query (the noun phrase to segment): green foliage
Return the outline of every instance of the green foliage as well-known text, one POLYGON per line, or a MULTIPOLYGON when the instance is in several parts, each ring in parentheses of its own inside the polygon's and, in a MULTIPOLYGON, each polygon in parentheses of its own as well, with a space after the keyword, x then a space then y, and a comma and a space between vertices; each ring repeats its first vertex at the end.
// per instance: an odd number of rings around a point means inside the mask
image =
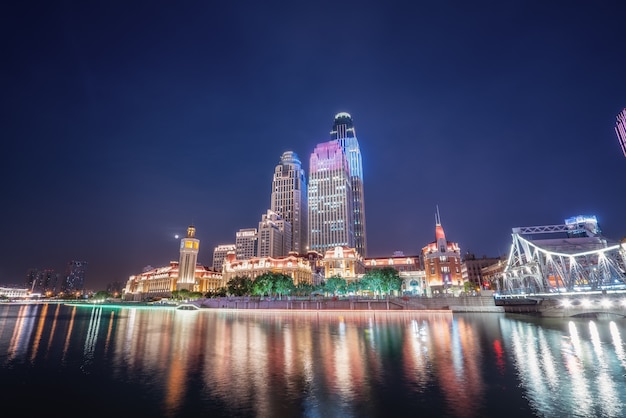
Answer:
POLYGON ((212 298, 223 297, 227 296, 227 290, 226 286, 221 288, 217 289, 214 291, 209 291, 203 296, 206 298, 212 298))
POLYGON ((316 290, 316 286, 306 283, 299 283, 294 289, 293 293, 298 296, 309 296, 316 290))
POLYGON ((361 279, 361 288, 365 290, 369 290, 377 294, 391 294, 392 291, 397 291, 401 290, 402 284, 402 280, 399 275, 398 271, 391 267, 383 267, 383 268, 371 270, 361 279))
POLYGON ((274 283, 273 276, 271 273, 267 273, 260 276, 256 277, 254 281, 253 280, 252 292, 254 295, 263 296, 268 295, 266 296, 271 296, 274 288, 274 283))
POLYGON ((329 293, 335 296, 339 293, 345 293, 347 288, 347 284, 345 279, 339 276, 333 276, 326 280, 324 287, 325 292, 329 293))
POLYGON ((249 277, 245 276, 235 276, 228 281, 226 288, 227 293, 234 296, 246 296, 252 294, 253 281, 249 277))
POLYGON ((252 294, 262 296, 272 296, 276 294, 280 296, 288 294, 296 290, 291 277, 280 273, 266 273, 254 279, 252 286, 252 294))
POLYGON ((176 300, 185 300, 190 298, 191 293, 189 290, 185 289, 182 289, 178 290, 172 291, 172 298, 176 300))
POLYGON ((93 295, 92 299, 97 300, 105 300, 112 297, 111 293, 110 293, 106 291, 98 291, 93 295))

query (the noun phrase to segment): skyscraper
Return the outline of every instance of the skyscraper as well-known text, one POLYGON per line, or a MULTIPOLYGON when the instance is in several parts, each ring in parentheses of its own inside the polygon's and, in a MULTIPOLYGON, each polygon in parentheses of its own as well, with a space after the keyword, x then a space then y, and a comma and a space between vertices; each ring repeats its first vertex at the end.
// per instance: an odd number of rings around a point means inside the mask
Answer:
POLYGON ((274 211, 268 210, 266 214, 263 214, 258 229, 258 240, 257 257, 274 257, 272 258, 287 256, 291 250, 292 236, 292 229, 291 224, 274 211))
POLYGON ((236 260, 246 260, 257 256, 258 248, 258 232, 257 228, 244 228, 236 232, 236 260))
POLYGON ((615 130, 622 150, 625 157, 626 157, 626 107, 617 115, 617 120, 615 130))
POLYGON ((365 215, 364 202, 363 175, 362 158, 351 115, 345 112, 339 112, 335 117, 333 126, 330 133, 331 139, 338 141, 346 156, 349 168, 350 183, 352 191, 352 197, 351 210, 353 214, 354 247, 362 257, 366 257, 367 253, 367 245, 365 215))
POLYGON ((223 262, 228 252, 236 252, 236 244, 220 244, 214 248, 212 264, 213 269, 217 271, 222 271, 223 262))
POLYGON ((310 157, 310 168, 308 188, 309 230, 309 249, 324 254, 325 250, 333 249, 337 246, 355 247, 353 201, 349 165, 339 141, 334 140, 317 145, 310 157))
POLYGON ((307 184, 305 174, 297 154, 291 151, 287 151, 282 154, 279 164, 275 168, 272 185, 271 202, 270 208, 274 212, 281 216, 283 219, 291 224, 292 235, 291 240, 291 250, 300 253, 305 253, 308 245, 308 223, 307 219, 308 215, 307 202, 307 184))
POLYGON ((187 236, 181 240, 180 248, 179 269, 177 283, 177 289, 193 290, 195 283, 195 274, 197 261, 197 257, 199 250, 199 240, 195 238, 195 227, 192 225, 187 228, 187 236))
POLYGON ((68 293, 79 292, 83 290, 84 288, 85 275, 88 262, 83 261, 79 261, 73 260, 68 262, 66 275, 61 287, 61 291, 68 293))

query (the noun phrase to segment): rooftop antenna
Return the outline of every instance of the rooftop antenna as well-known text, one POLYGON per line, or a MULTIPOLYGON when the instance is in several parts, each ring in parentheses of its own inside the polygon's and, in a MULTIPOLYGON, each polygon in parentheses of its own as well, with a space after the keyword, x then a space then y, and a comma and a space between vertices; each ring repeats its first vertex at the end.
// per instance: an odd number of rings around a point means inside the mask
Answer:
POLYGON ((435 216, 436 224, 440 225, 441 224, 439 210, 438 205, 436 205, 436 214, 435 216))

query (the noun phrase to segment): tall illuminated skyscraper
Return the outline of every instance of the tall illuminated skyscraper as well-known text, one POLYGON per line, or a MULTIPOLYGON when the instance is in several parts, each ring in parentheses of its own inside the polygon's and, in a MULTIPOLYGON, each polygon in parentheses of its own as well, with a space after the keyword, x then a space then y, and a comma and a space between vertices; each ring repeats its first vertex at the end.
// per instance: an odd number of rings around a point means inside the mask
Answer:
POLYGON ((367 253, 367 245, 364 200, 362 158, 351 115, 345 112, 342 112, 335 115, 334 123, 330 133, 331 139, 338 141, 344 152, 349 166, 349 173, 352 192, 352 197, 351 210, 353 214, 354 247, 362 257, 366 257, 367 253))
POLYGON ((187 228, 187 236, 181 240, 180 249, 179 270, 177 282, 177 289, 193 290, 195 283, 195 274, 197 261, 197 257, 199 250, 199 240, 195 238, 195 227, 192 225, 187 228))
POLYGON ((282 217, 283 219, 291 224, 291 237, 290 250, 303 254, 306 252, 308 244, 308 231, 307 186, 306 177, 297 154, 291 151, 287 151, 282 154, 279 164, 275 168, 272 185, 271 202, 270 206, 271 210, 282 217))
POLYGON ((65 277, 61 286, 61 291, 68 293, 79 292, 83 290, 84 288, 85 275, 88 263, 85 261, 81 261, 73 260, 67 263, 67 272, 65 277))
POLYGON ((615 130, 621 147, 624 155, 626 158, 626 107, 617 115, 617 120, 615 130))
POLYGON ((339 141, 334 140, 317 145, 310 158, 310 168, 308 188, 309 230, 309 249, 323 254, 327 249, 333 249, 337 246, 347 246, 353 248, 355 243, 354 228, 354 213, 352 209, 353 201, 348 161, 339 141))

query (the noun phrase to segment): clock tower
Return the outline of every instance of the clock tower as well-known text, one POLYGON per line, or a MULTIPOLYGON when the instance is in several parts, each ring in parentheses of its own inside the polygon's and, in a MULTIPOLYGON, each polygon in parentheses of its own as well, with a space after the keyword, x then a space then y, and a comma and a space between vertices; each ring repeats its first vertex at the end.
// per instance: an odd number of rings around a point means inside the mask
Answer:
POLYGON ((187 229, 187 236, 181 240, 180 249, 179 269, 176 289, 179 290, 186 289, 192 291, 194 290, 196 265, 199 248, 199 240, 195 238, 195 227, 191 224, 187 229))

